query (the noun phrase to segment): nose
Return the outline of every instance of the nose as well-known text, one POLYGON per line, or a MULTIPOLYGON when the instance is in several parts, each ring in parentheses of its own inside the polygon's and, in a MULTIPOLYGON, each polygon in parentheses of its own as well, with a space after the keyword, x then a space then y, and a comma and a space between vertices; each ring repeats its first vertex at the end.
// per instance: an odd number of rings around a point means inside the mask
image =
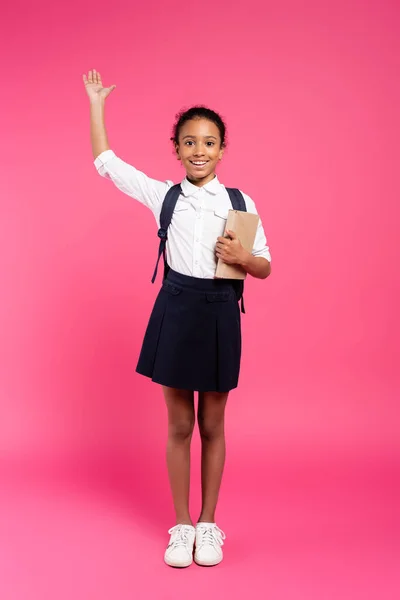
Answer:
POLYGON ((205 152, 204 153, 204 148, 203 144, 199 143, 195 147, 193 155, 197 157, 199 157, 204 156, 205 152))

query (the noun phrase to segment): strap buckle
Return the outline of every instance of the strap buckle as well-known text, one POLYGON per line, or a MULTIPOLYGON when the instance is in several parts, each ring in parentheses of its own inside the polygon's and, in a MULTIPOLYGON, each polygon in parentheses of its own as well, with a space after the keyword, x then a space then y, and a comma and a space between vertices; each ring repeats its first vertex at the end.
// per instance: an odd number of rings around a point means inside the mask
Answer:
POLYGON ((157 236, 162 240, 167 240, 167 230, 161 227, 158 231, 157 236))

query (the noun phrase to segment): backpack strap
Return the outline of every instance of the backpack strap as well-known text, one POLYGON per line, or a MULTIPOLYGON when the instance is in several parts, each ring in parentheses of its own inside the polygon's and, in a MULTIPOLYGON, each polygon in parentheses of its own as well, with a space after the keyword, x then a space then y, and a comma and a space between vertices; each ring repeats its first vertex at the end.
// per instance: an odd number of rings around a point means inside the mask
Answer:
POLYGON ((247 209, 245 201, 243 196, 239 189, 231 188, 226 188, 227 193, 228 192, 231 202, 232 206, 234 210, 239 210, 247 213, 247 209))
POLYGON ((163 201, 160 216, 160 227, 158 231, 158 237, 160 238, 159 251, 154 273, 151 281, 154 283, 157 275, 158 266, 161 255, 163 255, 164 265, 164 280, 169 269, 166 259, 166 251, 167 231, 170 224, 177 201, 181 193, 181 184, 176 184, 169 189, 163 201))
MULTIPOLYGON (((239 189, 232 188, 226 188, 230 198, 233 209, 245 212, 247 212, 246 204, 243 196, 239 189)), ((234 283, 237 289, 237 295, 241 302, 241 313, 245 314, 244 300, 243 296, 244 290, 244 280, 238 280, 234 283)))

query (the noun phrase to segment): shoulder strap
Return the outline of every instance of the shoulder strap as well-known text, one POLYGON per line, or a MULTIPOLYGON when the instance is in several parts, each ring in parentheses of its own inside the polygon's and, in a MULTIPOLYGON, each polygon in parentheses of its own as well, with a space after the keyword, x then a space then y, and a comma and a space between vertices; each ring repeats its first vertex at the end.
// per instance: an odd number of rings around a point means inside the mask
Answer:
POLYGON ((157 275, 158 266, 161 255, 163 255, 164 263, 164 276, 167 268, 166 257, 166 253, 165 249, 166 245, 167 235, 168 228, 172 219, 175 206, 181 192, 181 184, 176 184, 169 189, 163 201, 160 216, 160 227, 158 231, 158 237, 160 238, 159 251, 154 273, 151 281, 154 283, 157 275))
MULTIPOLYGON (((239 189, 233 188, 226 188, 230 198, 233 209, 245 212, 247 212, 246 204, 244 198, 242 194, 239 189)), ((244 280, 236 280, 235 285, 238 299, 240 299, 241 303, 241 312, 245 313, 243 293, 244 293, 244 280)))
POLYGON ((181 193, 181 184, 176 184, 168 190, 163 202, 160 215, 160 230, 163 229, 166 233, 172 219, 173 213, 178 199, 181 193))
POLYGON ((247 213, 247 209, 246 204, 244 198, 242 194, 239 189, 233 188, 226 188, 230 198, 232 206, 234 210, 239 210, 247 213))

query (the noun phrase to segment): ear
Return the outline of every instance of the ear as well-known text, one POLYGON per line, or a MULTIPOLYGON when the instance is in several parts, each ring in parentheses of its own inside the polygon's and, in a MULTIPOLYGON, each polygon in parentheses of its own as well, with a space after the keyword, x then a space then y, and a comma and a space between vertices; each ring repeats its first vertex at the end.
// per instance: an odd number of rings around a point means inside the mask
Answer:
POLYGON ((181 159, 179 151, 179 146, 175 141, 174 146, 175 144, 175 149, 177 157, 178 160, 182 160, 181 159))
POLYGON ((223 147, 222 146, 219 152, 219 160, 223 160, 222 159, 224 152, 225 148, 223 147))

